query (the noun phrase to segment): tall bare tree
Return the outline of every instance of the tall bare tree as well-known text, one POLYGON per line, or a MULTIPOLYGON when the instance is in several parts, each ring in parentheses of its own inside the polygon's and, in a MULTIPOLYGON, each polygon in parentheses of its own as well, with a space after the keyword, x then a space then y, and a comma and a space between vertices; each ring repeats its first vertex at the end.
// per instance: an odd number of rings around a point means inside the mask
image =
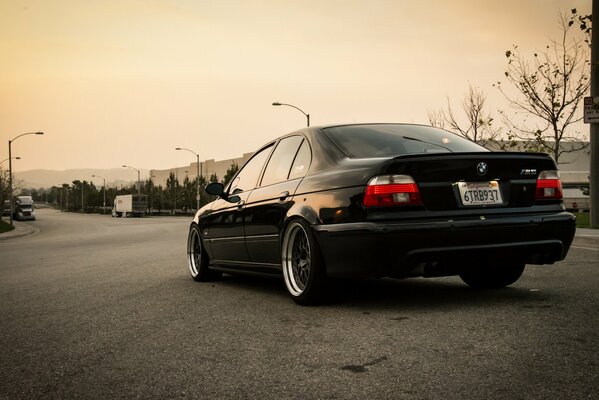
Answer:
POLYGON ((16 179, 15 174, 12 174, 12 194, 10 191, 10 184, 9 186, 10 177, 9 170, 0 167, 0 201, 1 207, 4 207, 4 201, 11 199, 13 194, 21 193, 20 192, 24 185, 24 181, 16 179))
POLYGON ((507 84, 514 90, 507 90, 500 81, 496 85, 516 113, 515 117, 503 113, 503 121, 509 130, 508 136, 512 143, 521 140, 531 144, 533 149, 548 152, 558 162, 562 154, 578 151, 588 146, 582 133, 574 130, 572 125, 582 120, 581 105, 584 96, 588 93, 590 84, 589 73, 589 50, 580 39, 571 38, 570 24, 566 15, 560 15, 560 22, 562 30, 560 39, 551 42, 544 51, 536 53, 530 59, 521 54, 516 45, 505 53, 508 62, 505 74, 507 84))
POLYGON ((468 139, 484 146, 495 141, 499 134, 499 130, 492 125, 493 119, 486 109, 485 105, 486 101, 486 95, 479 87, 470 85, 461 102, 462 118, 457 118, 454 112, 449 98, 447 98, 447 108, 434 111, 429 111, 428 116, 431 125, 452 131, 468 139))
POLYGON ((9 200, 11 196, 10 195, 9 187, 8 183, 9 179, 9 171, 5 170, 0 167, 0 207, 2 207, 2 212, 4 212, 4 200, 9 200))

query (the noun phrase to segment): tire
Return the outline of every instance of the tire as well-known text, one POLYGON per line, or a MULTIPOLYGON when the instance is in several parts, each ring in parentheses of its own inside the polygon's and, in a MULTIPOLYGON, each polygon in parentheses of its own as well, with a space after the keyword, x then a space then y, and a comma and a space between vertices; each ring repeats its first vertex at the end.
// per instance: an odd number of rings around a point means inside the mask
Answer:
POLYGON ((525 267, 524 262, 504 265, 498 264, 493 264, 487 267, 480 267, 470 268, 461 272, 459 276, 466 284, 475 289, 487 289, 500 288, 511 285, 519 279, 523 272, 525 267))
POLYGON ((326 284, 326 276, 324 263, 316 241, 308 223, 302 220, 293 220, 286 228, 283 235, 282 246, 282 264, 284 281, 288 292, 290 296, 297 304, 304 305, 312 305, 322 302, 326 284))
POLYGON ((199 228, 197 224, 193 223, 190 228, 187 246, 187 252, 188 266, 192 277, 195 281, 204 282, 217 279, 222 275, 220 272, 209 270, 209 258, 205 250, 202 242, 199 228))

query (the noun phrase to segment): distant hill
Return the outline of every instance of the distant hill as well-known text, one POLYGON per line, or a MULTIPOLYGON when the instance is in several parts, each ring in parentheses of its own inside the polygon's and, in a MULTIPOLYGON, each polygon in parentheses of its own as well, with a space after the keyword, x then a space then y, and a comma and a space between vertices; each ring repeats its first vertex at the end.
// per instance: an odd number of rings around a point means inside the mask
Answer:
MULTIPOLYGON (((59 186, 63 184, 70 184, 76 180, 93 182, 96 187, 101 187, 103 183, 102 179, 97 177, 93 179, 92 175, 96 175, 101 176, 106 179, 106 185, 112 187, 123 185, 129 185, 137 180, 137 171, 127 168, 114 168, 112 169, 72 169, 60 171, 39 169, 19 172, 14 173, 15 179, 21 187, 34 189, 45 188, 49 188, 53 186, 59 186)), ((148 170, 141 170, 141 181, 148 179, 148 170)))

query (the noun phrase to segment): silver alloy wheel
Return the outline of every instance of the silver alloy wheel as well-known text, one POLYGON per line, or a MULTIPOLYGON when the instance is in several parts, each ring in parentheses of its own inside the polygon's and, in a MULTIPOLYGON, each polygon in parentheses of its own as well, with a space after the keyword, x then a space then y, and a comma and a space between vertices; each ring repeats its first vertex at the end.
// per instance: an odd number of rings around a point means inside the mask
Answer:
POLYGON ((188 262, 190 270, 192 277, 197 277, 199 274, 201 266, 202 250, 202 246, 200 238, 198 229, 192 228, 190 231, 188 242, 188 262))
POLYGON ((286 230, 282 248, 283 264, 283 272, 285 283, 290 293, 294 296, 300 296, 305 290, 309 280, 311 271, 311 254, 310 243, 307 234, 302 225, 298 222, 292 222, 286 230))

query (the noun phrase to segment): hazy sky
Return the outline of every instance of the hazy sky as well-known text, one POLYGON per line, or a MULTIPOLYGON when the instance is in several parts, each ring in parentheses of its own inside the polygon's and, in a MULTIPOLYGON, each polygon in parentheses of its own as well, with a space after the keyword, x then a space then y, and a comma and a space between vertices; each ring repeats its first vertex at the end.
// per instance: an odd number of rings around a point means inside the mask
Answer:
POLYGON ((486 91, 491 106, 505 106, 492 83, 502 79, 506 60, 504 52, 517 43, 523 52, 541 49, 558 34, 557 14, 575 7, 589 14, 591 0, 414 0, 348 1, 326 0, 237 0, 0 0, 0 161, 8 157, 8 140, 23 132, 44 130, 45 136, 26 136, 13 142, 13 156, 23 157, 12 164, 16 171, 35 169, 110 168, 127 164, 142 169, 163 169, 185 165, 195 160, 193 154, 173 150, 183 146, 199 152, 201 159, 223 159, 241 156, 272 139, 305 125, 305 116, 291 108, 270 106, 274 100, 294 104, 311 114, 311 125, 354 122, 428 122, 428 111, 444 105, 446 95, 459 100, 470 82, 486 91))

